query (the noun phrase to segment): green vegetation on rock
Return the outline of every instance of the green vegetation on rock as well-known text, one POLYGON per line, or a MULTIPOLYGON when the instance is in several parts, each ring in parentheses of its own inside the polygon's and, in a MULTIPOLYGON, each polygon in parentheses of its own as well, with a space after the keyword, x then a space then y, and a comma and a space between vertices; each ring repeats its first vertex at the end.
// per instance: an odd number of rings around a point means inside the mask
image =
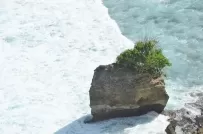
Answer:
POLYGON ((164 67, 169 66, 171 66, 171 64, 168 59, 164 56, 161 49, 157 47, 157 43, 159 43, 155 40, 147 40, 145 41, 140 41, 136 43, 133 49, 129 49, 123 52, 117 57, 116 62, 118 64, 122 66, 128 67, 134 69, 139 72, 144 73, 149 73, 153 75, 158 76, 162 75, 163 73, 162 71, 164 67))

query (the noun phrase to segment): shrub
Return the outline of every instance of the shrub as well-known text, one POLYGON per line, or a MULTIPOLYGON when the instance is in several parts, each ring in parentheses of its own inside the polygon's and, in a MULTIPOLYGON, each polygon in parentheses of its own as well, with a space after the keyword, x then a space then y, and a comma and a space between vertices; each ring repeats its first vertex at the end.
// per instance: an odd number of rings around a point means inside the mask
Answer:
POLYGON ((117 64, 134 69, 139 72, 143 72, 141 73, 147 72, 153 75, 158 76, 162 75, 163 73, 162 71, 164 67, 169 66, 171 66, 171 64, 168 59, 164 56, 161 49, 156 46, 156 45, 158 42, 154 40, 148 40, 144 41, 140 41, 136 43, 133 49, 129 49, 123 52, 117 57, 116 62, 117 64))

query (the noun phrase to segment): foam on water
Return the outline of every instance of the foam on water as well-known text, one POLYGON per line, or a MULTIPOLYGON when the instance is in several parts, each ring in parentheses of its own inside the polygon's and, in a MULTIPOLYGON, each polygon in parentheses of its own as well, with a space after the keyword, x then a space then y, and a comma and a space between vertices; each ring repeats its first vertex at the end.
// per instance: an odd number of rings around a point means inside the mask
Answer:
POLYGON ((1 0, 0 3, 0 134, 48 134, 56 132, 56 134, 105 134, 112 133, 129 134, 164 133, 164 129, 168 123, 165 116, 150 114, 140 117, 116 119, 94 124, 83 124, 84 117, 90 113, 88 92, 93 74, 93 70, 99 65, 113 62, 118 54, 125 49, 133 46, 133 43, 120 34, 121 33, 116 23, 109 16, 106 8, 102 5, 101 1, 89 0, 1 0))

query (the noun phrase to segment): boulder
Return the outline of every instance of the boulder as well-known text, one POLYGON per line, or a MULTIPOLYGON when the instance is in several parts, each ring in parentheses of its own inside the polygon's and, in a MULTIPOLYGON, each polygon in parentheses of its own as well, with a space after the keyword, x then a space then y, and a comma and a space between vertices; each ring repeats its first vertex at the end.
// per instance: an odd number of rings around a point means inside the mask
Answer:
POLYGON ((166 133, 169 134, 176 134, 176 129, 177 121, 176 120, 172 120, 171 122, 170 120, 170 123, 165 130, 166 133))
POLYGON ((96 68, 94 72, 94 75, 92 80, 91 87, 89 92, 90 100, 91 113, 93 117, 91 121, 98 121, 112 118, 121 117, 137 116, 145 114, 151 111, 154 111, 158 113, 161 113, 165 107, 167 102, 169 98, 165 90, 165 85, 164 81, 161 77, 153 78, 152 74, 144 73, 139 73, 134 70, 124 67, 122 67, 116 64, 112 64, 108 65, 102 65, 96 68))

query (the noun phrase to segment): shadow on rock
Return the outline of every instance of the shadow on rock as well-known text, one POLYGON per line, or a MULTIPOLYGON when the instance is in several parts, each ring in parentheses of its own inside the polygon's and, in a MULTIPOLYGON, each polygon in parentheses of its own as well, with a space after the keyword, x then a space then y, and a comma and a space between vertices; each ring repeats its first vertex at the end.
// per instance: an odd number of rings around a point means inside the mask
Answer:
POLYGON ((54 133, 55 134, 101 134, 108 133, 113 134, 122 133, 126 133, 124 132, 129 130, 125 130, 125 129, 134 127, 141 124, 145 124, 150 122, 154 120, 158 115, 158 114, 154 112, 151 112, 147 114, 142 116, 136 117, 116 118, 104 121, 97 122, 91 123, 83 123, 91 119, 91 115, 84 116, 76 120, 64 127, 54 133))

